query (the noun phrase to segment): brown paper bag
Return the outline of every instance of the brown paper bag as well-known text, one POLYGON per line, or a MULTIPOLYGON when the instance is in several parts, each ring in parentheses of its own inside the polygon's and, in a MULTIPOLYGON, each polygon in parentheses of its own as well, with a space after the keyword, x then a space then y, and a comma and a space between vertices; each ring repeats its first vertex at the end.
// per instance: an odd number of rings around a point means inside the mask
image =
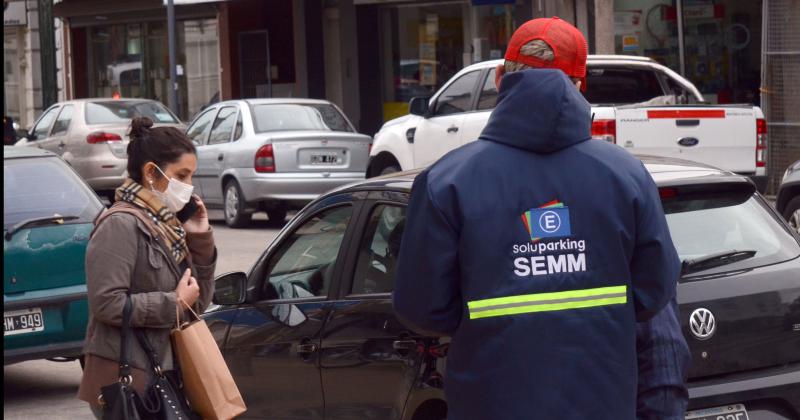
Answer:
POLYGON ((172 330, 171 335, 175 354, 178 360, 182 375, 185 394, 193 409, 205 419, 214 420, 229 420, 245 412, 246 406, 222 355, 207 325, 186 303, 181 301, 178 305, 187 307, 196 318, 192 321, 181 325, 178 318, 178 327, 172 330))

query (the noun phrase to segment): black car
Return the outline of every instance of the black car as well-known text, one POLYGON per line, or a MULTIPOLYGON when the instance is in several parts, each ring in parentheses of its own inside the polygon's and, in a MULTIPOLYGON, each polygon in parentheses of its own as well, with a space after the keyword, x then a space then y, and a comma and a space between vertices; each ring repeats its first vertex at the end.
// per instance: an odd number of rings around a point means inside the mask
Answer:
MULTIPOLYGON (((248 273, 231 273, 217 278, 216 304, 204 317, 216 337, 247 404, 245 417, 280 419, 445 419, 447 410, 443 389, 444 366, 449 338, 422 335, 404 326, 394 315, 390 295, 411 186, 417 171, 368 180, 324 195, 305 208, 288 224, 248 273)), ((667 219, 678 253, 684 261, 684 272, 679 285, 680 318, 693 358, 689 381, 691 401, 687 419, 797 419, 800 414, 800 241, 747 178, 689 162, 641 156, 659 186, 667 219)))

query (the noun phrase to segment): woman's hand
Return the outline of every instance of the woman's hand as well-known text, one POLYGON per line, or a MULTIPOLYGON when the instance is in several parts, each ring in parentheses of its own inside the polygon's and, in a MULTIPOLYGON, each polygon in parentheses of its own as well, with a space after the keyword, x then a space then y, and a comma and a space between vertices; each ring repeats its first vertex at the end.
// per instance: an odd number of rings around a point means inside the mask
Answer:
POLYGON ((209 225, 207 209, 200 197, 193 193, 192 198, 198 206, 198 209, 192 217, 183 224, 185 230, 190 233, 203 233, 209 231, 209 225))
POLYGON ((188 306, 192 307, 199 297, 200 293, 199 285, 196 279, 191 276, 191 269, 187 269, 180 280, 175 292, 176 293, 179 306, 181 301, 185 302, 188 306))

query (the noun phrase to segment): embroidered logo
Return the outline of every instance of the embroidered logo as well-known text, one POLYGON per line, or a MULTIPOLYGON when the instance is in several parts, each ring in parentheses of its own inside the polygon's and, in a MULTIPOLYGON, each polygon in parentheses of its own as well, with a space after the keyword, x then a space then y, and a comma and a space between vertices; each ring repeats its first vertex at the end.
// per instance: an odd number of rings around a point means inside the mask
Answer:
POLYGON ((571 232, 569 209, 564 204, 557 200, 555 200, 533 209, 529 210, 522 215, 522 219, 526 229, 530 235, 531 241, 535 243, 539 241, 543 238, 550 238, 570 236, 571 232))

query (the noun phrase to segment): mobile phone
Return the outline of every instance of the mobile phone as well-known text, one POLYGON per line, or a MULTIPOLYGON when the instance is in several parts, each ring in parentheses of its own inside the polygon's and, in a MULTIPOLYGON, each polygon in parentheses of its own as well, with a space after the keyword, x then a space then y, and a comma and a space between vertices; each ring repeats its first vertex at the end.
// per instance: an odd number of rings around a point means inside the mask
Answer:
POLYGON ((197 199, 194 193, 191 198, 187 203, 181 210, 176 213, 176 217, 180 222, 182 224, 193 217, 195 213, 199 210, 199 206, 196 201, 197 199))

